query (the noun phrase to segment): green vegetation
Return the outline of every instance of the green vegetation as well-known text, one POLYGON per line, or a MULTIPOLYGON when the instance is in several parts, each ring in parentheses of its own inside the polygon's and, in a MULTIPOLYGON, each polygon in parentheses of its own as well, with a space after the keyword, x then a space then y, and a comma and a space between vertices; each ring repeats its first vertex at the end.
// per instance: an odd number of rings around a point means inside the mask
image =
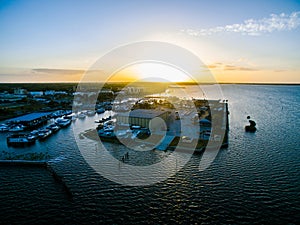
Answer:
POLYGON ((0 92, 7 91, 10 93, 13 93, 13 90, 16 88, 23 88, 28 90, 29 91, 44 91, 48 90, 65 91, 69 92, 70 91, 75 91, 77 86, 77 83, 0 83, 0 92))

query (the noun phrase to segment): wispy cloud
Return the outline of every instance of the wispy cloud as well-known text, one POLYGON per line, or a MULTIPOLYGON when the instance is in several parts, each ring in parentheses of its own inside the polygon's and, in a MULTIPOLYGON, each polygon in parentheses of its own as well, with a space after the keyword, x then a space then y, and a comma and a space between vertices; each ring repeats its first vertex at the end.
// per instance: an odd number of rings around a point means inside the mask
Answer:
POLYGON ((271 14, 269 17, 256 20, 257 19, 250 19, 246 20, 242 23, 233 24, 229 25, 221 26, 205 29, 184 29, 180 31, 189 35, 194 36, 201 36, 212 35, 218 33, 239 33, 245 35, 259 36, 265 33, 270 33, 276 31, 282 31, 291 30, 295 29, 300 26, 300 11, 296 12, 292 12, 291 14, 280 13, 282 14, 271 14))
POLYGON ((32 72, 35 73, 53 74, 61 74, 70 75, 77 74, 81 74, 85 71, 81 70, 77 70, 63 69, 53 69, 43 68, 39 68, 37 69, 32 69, 32 72))
POLYGON ((230 71, 258 71, 259 69, 253 67, 239 66, 231 64, 226 64, 219 62, 215 62, 217 63, 214 63, 207 65, 207 68, 211 70, 215 70, 230 71))

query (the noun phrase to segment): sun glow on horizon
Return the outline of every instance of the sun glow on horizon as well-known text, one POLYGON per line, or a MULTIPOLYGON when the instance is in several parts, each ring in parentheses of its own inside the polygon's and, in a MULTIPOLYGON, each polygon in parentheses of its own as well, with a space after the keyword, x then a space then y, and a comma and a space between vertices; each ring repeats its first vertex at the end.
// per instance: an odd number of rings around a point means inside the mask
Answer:
POLYGON ((186 73, 179 69, 174 66, 163 63, 157 62, 142 62, 144 63, 139 63, 131 65, 119 71, 113 75, 110 79, 110 81, 125 81, 142 80, 152 82, 189 82, 193 80, 186 73))

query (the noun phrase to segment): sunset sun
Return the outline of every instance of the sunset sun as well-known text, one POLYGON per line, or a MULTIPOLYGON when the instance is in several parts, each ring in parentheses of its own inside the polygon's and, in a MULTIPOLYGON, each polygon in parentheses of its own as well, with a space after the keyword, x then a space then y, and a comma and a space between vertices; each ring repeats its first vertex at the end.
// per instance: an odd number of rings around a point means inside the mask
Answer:
POLYGON ((115 75, 111 77, 110 81, 119 80, 128 81, 139 80, 143 80, 153 82, 188 82, 192 81, 191 77, 186 73, 178 68, 174 66, 162 63, 156 62, 147 62, 143 63, 140 63, 131 65, 117 72, 115 75))

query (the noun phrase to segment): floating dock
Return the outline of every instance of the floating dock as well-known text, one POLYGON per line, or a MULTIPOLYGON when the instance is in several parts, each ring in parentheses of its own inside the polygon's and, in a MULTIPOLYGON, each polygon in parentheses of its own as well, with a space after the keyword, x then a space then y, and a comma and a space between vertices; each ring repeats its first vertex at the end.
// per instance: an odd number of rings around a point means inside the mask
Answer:
POLYGON ((56 173, 56 172, 47 161, 39 161, 21 160, 0 160, 0 166, 19 166, 38 167, 43 168, 49 171, 56 182, 61 184, 69 200, 71 200, 73 199, 73 195, 71 191, 62 177, 56 173))
POLYGON ((161 150, 162 151, 167 150, 167 149, 173 140, 174 140, 175 136, 167 135, 166 136, 162 142, 156 147, 157 150, 161 150))

